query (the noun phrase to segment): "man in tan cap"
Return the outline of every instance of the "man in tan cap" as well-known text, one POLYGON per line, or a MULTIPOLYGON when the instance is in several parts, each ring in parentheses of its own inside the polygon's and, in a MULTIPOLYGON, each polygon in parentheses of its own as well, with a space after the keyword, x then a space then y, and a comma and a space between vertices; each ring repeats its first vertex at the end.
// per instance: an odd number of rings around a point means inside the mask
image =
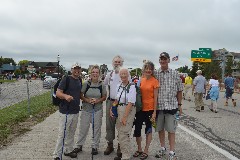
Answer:
POLYGON ((202 74, 202 72, 203 71, 199 70, 195 73, 197 73, 197 76, 194 78, 192 90, 192 94, 194 94, 195 99, 195 103, 196 111, 201 112, 199 111, 204 110, 203 95, 204 94, 206 93, 206 88, 207 82, 205 78, 202 74))
POLYGON ((58 137, 55 149, 53 156, 54 160, 58 160, 62 159, 62 150, 64 153, 64 155, 72 158, 76 158, 77 157, 77 153, 73 152, 74 140, 74 136, 77 126, 79 113, 80 109, 79 104, 80 106, 80 95, 82 86, 82 82, 80 78, 79 77, 81 73, 81 67, 78 63, 74 63, 71 68, 71 74, 72 75, 63 77, 60 83, 56 92, 56 96, 61 99, 61 101, 59 105, 59 128, 58 137))

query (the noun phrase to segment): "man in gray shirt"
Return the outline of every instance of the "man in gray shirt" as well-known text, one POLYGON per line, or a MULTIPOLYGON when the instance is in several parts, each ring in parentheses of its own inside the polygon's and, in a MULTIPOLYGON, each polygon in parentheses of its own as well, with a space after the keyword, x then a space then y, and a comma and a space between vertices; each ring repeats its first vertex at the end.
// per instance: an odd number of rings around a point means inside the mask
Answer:
POLYGON ((202 72, 203 71, 199 70, 195 73, 197 73, 197 77, 195 77, 193 83, 192 94, 194 94, 195 99, 195 103, 196 111, 201 112, 199 111, 204 110, 203 95, 204 94, 206 93, 206 88, 207 82, 204 76, 202 76, 202 72))

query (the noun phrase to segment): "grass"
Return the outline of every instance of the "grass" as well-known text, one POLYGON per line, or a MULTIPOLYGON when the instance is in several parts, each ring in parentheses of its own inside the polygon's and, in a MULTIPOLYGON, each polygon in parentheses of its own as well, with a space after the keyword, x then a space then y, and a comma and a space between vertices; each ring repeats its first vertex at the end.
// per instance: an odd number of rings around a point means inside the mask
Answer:
POLYGON ((17 81, 15 80, 4 80, 0 79, 0 83, 8 82, 12 83, 17 81))
POLYGON ((23 101, 8 107, 4 108, 0 110, 0 147, 5 144, 11 141, 11 139, 26 132, 30 130, 30 127, 42 121, 51 114, 55 112, 57 109, 57 107, 52 105, 51 96, 50 97, 50 92, 49 92, 33 97, 31 97, 30 102, 30 109, 29 111, 28 105, 28 101, 26 100, 23 101), (32 117, 29 117, 31 113, 32 117))

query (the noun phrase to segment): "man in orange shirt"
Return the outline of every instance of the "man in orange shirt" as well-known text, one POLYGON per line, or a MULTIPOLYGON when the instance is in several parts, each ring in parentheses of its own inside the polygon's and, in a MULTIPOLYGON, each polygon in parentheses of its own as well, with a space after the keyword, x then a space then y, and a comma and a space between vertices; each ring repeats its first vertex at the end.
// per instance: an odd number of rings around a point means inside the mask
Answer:
POLYGON ((152 125, 151 121, 155 122, 156 115, 157 101, 159 84, 158 80, 153 76, 154 70, 154 65, 152 62, 148 61, 144 64, 143 69, 143 71, 144 77, 141 78, 140 87, 141 92, 142 96, 142 110, 136 113, 134 136, 136 137, 136 141, 138 146, 138 150, 134 153, 133 157, 137 157, 139 156, 142 160, 147 158, 148 156, 148 151, 152 138, 152 125), (141 143, 142 139, 141 135, 141 131, 143 122, 145 122, 146 126, 145 130, 146 138, 146 145, 144 149, 145 150, 142 150, 141 143))

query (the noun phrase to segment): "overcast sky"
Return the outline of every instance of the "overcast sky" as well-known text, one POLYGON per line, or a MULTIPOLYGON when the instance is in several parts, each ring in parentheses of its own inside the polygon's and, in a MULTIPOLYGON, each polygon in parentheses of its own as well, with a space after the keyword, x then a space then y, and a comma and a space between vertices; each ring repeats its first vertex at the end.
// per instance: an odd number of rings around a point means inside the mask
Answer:
POLYGON ((78 62, 84 67, 88 67, 89 64, 107 64, 110 70, 112 68, 111 63, 113 57, 118 54, 124 58, 124 65, 129 68, 142 67, 142 60, 147 59, 153 61, 158 68, 159 66, 158 59, 159 55, 162 51, 166 51, 173 57, 179 54, 179 61, 170 63, 170 67, 174 69, 186 65, 191 66, 191 50, 195 50, 201 48, 209 48, 216 49, 225 48, 229 51, 236 52, 240 52, 240 0, 136 0, 31 0, 1 0, 0 5, 0 56, 7 58, 13 58, 17 63, 21 60, 30 60, 38 62, 51 61, 57 61, 57 54, 61 55, 60 64, 69 69, 73 62, 78 62))

